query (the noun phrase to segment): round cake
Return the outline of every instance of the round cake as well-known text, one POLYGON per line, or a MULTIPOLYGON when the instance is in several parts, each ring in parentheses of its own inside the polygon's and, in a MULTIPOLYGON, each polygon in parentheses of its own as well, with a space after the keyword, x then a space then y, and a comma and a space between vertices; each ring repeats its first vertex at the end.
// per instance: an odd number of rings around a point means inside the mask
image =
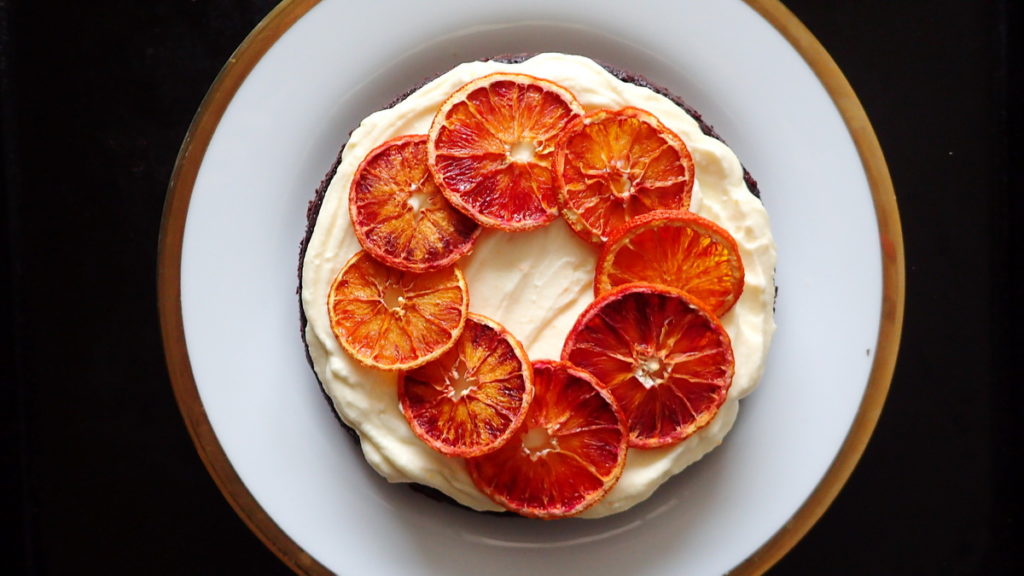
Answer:
MULTIPOLYGON (((711 421, 678 443, 654 448, 629 448, 621 475, 608 493, 578 516, 592 519, 624 511, 648 498, 660 485, 719 445, 736 420, 740 400, 756 387, 762 375, 775 324, 773 319, 775 250, 767 214, 754 183, 730 148, 681 99, 649 84, 640 76, 604 67, 587 58, 561 54, 541 54, 529 58, 469 62, 456 67, 363 120, 353 133, 309 206, 307 234, 301 249, 300 294, 304 337, 310 363, 341 421, 357 434, 366 462, 388 481, 412 483, 437 490, 462 505, 481 512, 504 510, 472 481, 464 459, 440 454, 414 433, 402 412, 398 395, 399 372, 370 368, 346 353, 333 332, 327 303, 337 274, 361 248, 350 215, 348 200, 354 176, 367 155, 389 140, 403 136, 428 134, 435 113, 455 91, 470 81, 495 73, 524 74, 549 81, 571 92, 586 111, 635 107, 651 113, 686 144, 694 165, 694 181, 689 210, 719 225, 736 240, 744 271, 742 293, 731 309, 719 318, 733 349, 734 370, 726 398, 711 421)), ((594 277, 599 251, 558 218, 546 226, 519 233, 483 228, 470 253, 457 261, 469 290, 468 312, 494 320, 520 341, 530 360, 559 360, 568 334, 594 299, 594 277)))

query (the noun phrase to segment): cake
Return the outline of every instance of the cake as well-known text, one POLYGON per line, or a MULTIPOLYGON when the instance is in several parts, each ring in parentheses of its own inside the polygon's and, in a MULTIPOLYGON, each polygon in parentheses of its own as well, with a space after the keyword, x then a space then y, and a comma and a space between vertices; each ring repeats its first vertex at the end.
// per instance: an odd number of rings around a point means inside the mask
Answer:
MULTIPOLYGON (((300 257, 300 296, 304 339, 310 364, 341 421, 357 434, 364 457, 371 467, 390 482, 405 482, 435 490, 463 506, 480 511, 504 510, 475 486, 462 459, 438 453, 415 435, 402 412, 397 394, 398 373, 368 367, 345 352, 333 334, 327 304, 333 281, 340 270, 360 248, 346 204, 353 176, 366 155, 387 140, 403 135, 426 134, 436 111, 459 86, 492 73, 504 72, 541 77, 569 90, 587 111, 631 106, 648 111, 685 142, 695 165, 695 181, 689 209, 726 229, 736 241, 745 271, 742 294, 720 321, 730 339, 736 365, 727 396, 714 418, 679 443, 651 449, 629 448, 622 474, 608 493, 579 516, 597 518, 621 512, 647 499, 660 485, 719 445, 736 420, 740 400, 756 387, 762 374, 774 326, 773 312, 775 251, 767 214, 754 181, 718 135, 682 100, 635 74, 607 68, 585 57, 542 53, 533 57, 471 62, 456 67, 368 117, 356 128, 309 206, 307 231, 300 257)), ((470 288, 469 311, 497 321, 520 341, 531 360, 560 359, 564 341, 582 312, 592 303, 597 251, 559 218, 547 225, 524 233, 482 229, 471 252, 457 262, 470 288)))

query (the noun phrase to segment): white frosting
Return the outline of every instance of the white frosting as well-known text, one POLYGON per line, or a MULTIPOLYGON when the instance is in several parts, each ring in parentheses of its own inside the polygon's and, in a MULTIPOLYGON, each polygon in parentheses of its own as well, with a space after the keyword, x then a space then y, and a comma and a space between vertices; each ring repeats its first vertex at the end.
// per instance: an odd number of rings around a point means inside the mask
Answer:
MULTIPOLYGON (((571 90, 587 110, 633 105, 650 111, 685 141, 694 159, 697 179, 692 209, 724 226, 738 241, 746 273, 744 293, 722 320, 733 342, 736 370, 728 400, 711 423, 681 444, 653 450, 630 449, 622 477, 605 498, 584 513, 583 517, 598 517, 620 512, 646 499, 658 486, 720 444, 735 420, 740 399, 751 391, 760 379, 774 325, 773 315, 775 250, 765 209, 746 189, 739 160, 726 145, 701 133, 697 123, 671 101, 647 89, 620 81, 588 58, 545 53, 520 64, 477 62, 462 64, 428 84, 392 108, 369 115, 351 135, 335 177, 329 184, 304 262, 302 303, 308 319, 306 337, 314 367, 341 418, 359 433, 365 458, 374 469, 391 482, 415 482, 439 489, 466 506, 480 510, 501 509, 474 487, 461 459, 442 456, 417 439, 401 414, 396 392, 396 375, 363 367, 344 352, 333 337, 327 314, 327 298, 332 280, 347 259, 360 249, 350 223, 347 198, 353 172, 367 153, 384 141, 397 135, 427 133, 434 112, 449 94, 466 82, 492 72, 515 71, 549 79, 571 90)), ((576 237, 561 219, 539 230, 525 233, 483 232, 473 253, 459 261, 470 290, 470 310, 497 320, 521 340, 531 359, 559 359, 564 340, 577 317, 591 301, 597 249, 576 237)))

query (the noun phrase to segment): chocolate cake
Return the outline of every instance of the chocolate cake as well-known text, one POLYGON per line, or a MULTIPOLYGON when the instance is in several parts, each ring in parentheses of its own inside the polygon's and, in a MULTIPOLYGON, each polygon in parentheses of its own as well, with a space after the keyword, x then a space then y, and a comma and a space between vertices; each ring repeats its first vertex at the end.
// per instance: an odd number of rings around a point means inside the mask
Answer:
MULTIPOLYGON (((339 423, 359 441, 359 434, 342 417, 335 408, 335 401, 327 391, 327 387, 316 369, 316 365, 307 340, 309 321, 303 301, 303 280, 308 249, 330 185, 335 178, 341 164, 345 147, 344 145, 335 160, 318 187, 308 205, 306 230, 300 245, 298 269, 298 286, 300 321, 300 332, 305 348, 307 359, 321 385, 321 390, 339 423)), ((724 144, 724 140, 703 117, 679 96, 650 81, 642 75, 603 63, 599 63, 602 68, 623 82, 647 89, 666 98, 681 109, 695 121, 703 134, 724 144)), ((414 489, 431 497, 460 505, 465 505, 442 491, 415 481, 408 481, 414 489)), ((390 109, 407 99, 433 80, 427 77, 419 84, 400 95, 385 106, 383 110, 390 109)), ((745 168, 741 167, 742 173, 742 184, 753 197, 760 199, 760 192, 756 181, 745 168)), ((525 62, 534 56, 532 53, 495 57, 492 61, 510 64, 525 62)), ((766 329, 768 340, 775 325, 772 321, 770 329, 766 329)), ((774 267, 774 250, 770 258, 774 267)))

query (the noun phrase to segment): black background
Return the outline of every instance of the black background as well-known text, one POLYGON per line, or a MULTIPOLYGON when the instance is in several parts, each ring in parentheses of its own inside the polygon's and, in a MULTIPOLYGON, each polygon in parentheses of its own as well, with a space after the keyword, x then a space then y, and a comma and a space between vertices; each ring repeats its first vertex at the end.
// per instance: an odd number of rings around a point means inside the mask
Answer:
MULTIPOLYGON (((0 573, 289 574, 287 568, 247 529, 218 491, 193 447, 174 400, 164 363, 157 316, 155 256, 164 196, 178 147, 206 90, 235 47, 273 6, 273 0, 0 1, 0 68, 3 74, 3 241, 0 265, 7 274, 0 300, 3 456, 0 516, 16 535, 0 540, 0 573)), ((1021 164, 1019 79, 1021 3, 1005 1, 792 0, 785 3, 814 33, 845 72, 873 123, 890 166, 902 217, 907 263, 907 301, 901 353, 889 397, 872 441, 846 487, 808 536, 772 570, 772 574, 1004 574, 1024 569, 1019 551, 1022 477, 1014 465, 1021 456, 1021 370, 1014 355, 1024 342, 1013 323, 1021 296, 1021 178, 1008 167, 1021 164)))

